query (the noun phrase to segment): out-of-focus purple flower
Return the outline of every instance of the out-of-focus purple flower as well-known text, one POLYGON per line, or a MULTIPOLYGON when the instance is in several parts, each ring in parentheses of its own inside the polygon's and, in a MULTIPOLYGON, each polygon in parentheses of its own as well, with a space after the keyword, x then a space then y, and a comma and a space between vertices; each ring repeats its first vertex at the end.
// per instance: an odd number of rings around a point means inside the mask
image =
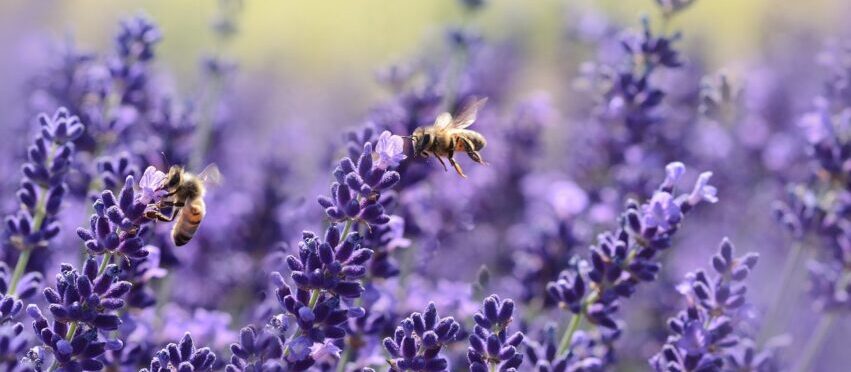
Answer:
POLYGON ((0 361, 0 366, 4 371, 17 372, 22 372, 27 370, 27 362, 23 361, 19 363, 18 358, 27 350, 28 342, 27 336, 24 332, 24 327, 21 323, 3 322, 0 326, 0 357, 4 358, 0 361))
POLYGON ((734 257, 734 249, 732 244, 725 238, 721 243, 717 254, 712 257, 712 267, 716 274, 714 280, 703 269, 689 274, 685 283, 680 287, 687 300, 688 308, 669 320, 668 325, 672 333, 669 337, 661 352, 650 359, 650 365, 658 371, 725 370, 731 367, 725 364, 735 360, 738 356, 734 348, 739 347, 750 347, 742 344, 742 339, 747 338, 745 331, 738 329, 744 318, 742 311, 745 304, 746 287, 743 282, 757 263, 758 254, 750 253, 740 257, 734 257))
POLYGON ((379 168, 384 169, 392 168, 398 166, 400 162, 406 158, 404 151, 404 139, 385 130, 380 135, 375 146, 376 161, 375 165, 379 168))
POLYGON ((42 284, 42 277, 40 273, 34 272, 28 273, 19 278, 16 289, 12 292, 9 286, 11 284, 12 274, 5 263, 0 262, 0 324, 11 322, 23 309, 23 300, 29 299, 39 290, 42 284))
POLYGON ((312 346, 310 350, 310 357, 318 363, 334 361, 338 360, 340 357, 340 353, 342 349, 335 344, 332 340, 326 340, 321 343, 317 343, 312 346))
POLYGON ((664 190, 670 190, 679 180, 685 172, 686 169, 684 164, 680 162, 674 162, 669 164, 665 167, 666 177, 662 184, 660 188, 664 190))
POLYGON ((120 24, 120 31, 115 39, 118 52, 122 58, 133 59, 141 61, 148 61, 154 57, 153 46, 161 40, 162 36, 157 26, 147 18, 141 15, 123 20, 120 24))
MULTIPOLYGON (((592 323, 617 333, 622 328, 614 318, 620 307, 618 299, 631 296, 639 283, 655 281, 661 267, 658 256, 660 252, 670 247, 672 237, 679 229, 685 215, 704 199, 692 200, 687 193, 675 197, 675 191, 669 180, 670 176, 662 183, 663 187, 656 191, 650 201, 642 205, 632 201, 628 202, 626 210, 621 216, 619 229, 598 235, 597 244, 591 247, 589 262, 580 262, 561 275, 559 281, 548 283, 547 288, 550 296, 562 306, 575 314, 570 326, 559 346, 559 354, 566 353, 571 345, 572 333, 583 317, 592 323)), ((708 179, 697 182, 700 189, 706 188, 708 179)), ((675 164, 667 169, 676 171, 681 165, 675 164)))
MULTIPOLYGON (((60 227, 57 218, 64 196, 68 192, 65 177, 71 166, 75 147, 72 141, 81 136, 85 129, 77 116, 73 116, 64 108, 58 108, 52 117, 45 114, 39 115, 40 130, 33 144, 28 149, 28 160, 21 168, 23 175, 20 187, 16 194, 21 206, 17 214, 5 217, 5 231, 2 236, 4 245, 10 250, 17 250, 20 255, 18 264, 22 270, 27 268, 31 251, 40 247, 47 247, 48 241, 59 235, 60 227)), ((11 279, 10 288, 15 291, 20 276, 11 279)), ((6 260, 10 262, 13 255, 6 253, 6 260)), ((35 268, 39 271, 43 268, 35 268)))
MULTIPOLYGON (((528 338, 525 340, 527 357, 531 365, 533 365, 536 371, 547 372, 590 371, 602 371, 604 364, 600 358, 581 353, 577 345, 572 348, 575 352, 559 354, 557 351, 558 345, 556 337, 556 327, 552 324, 548 324, 543 331, 543 339, 541 342, 533 341, 528 338)), ((577 337, 577 341, 582 341, 580 337, 577 337)))
POLYGON ((132 162, 128 153, 124 152, 114 157, 104 157, 97 160, 97 172, 104 189, 119 192, 118 188, 123 186, 123 181, 129 176, 138 177, 138 168, 132 162))
POLYGON ((713 186, 709 184, 709 180, 712 176, 712 172, 705 172, 700 174, 692 192, 691 193, 688 198, 688 203, 691 205, 695 205, 703 201, 711 203, 715 203, 718 201, 717 194, 717 189, 713 186))

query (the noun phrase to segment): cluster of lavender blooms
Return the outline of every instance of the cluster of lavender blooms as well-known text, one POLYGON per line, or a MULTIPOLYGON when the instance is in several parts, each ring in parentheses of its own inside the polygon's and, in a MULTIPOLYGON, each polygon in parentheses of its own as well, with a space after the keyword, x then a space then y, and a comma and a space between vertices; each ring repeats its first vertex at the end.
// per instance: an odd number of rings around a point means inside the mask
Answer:
POLYGON ((576 261, 573 267, 562 272, 557 280, 546 285, 549 294, 564 310, 574 313, 557 350, 559 356, 567 353, 574 344, 574 333, 584 318, 590 323, 602 327, 616 339, 624 327, 614 317, 620 308, 620 300, 632 296, 636 291, 638 284, 655 281, 661 268, 659 255, 672 246, 672 238, 678 232, 685 216, 702 202, 717 203, 716 189, 708 183, 711 172, 701 173, 691 193, 675 194, 675 185, 685 172, 685 166, 681 163, 671 163, 666 168, 667 176, 653 196, 648 202, 641 204, 630 200, 620 217, 618 229, 600 234, 596 245, 591 247, 589 259, 576 261))
POLYGON ((754 346, 755 342, 746 335, 739 323, 748 321, 748 314, 746 298, 747 286, 743 283, 756 264, 759 256, 752 252, 739 257, 734 257, 734 248, 730 240, 724 239, 721 243, 717 254, 712 257, 712 268, 715 273, 714 278, 702 269, 687 275, 687 279, 678 289, 686 297, 687 307, 675 317, 668 320, 668 325, 672 333, 661 352, 649 360, 655 370, 660 371, 739 370, 770 371, 779 369, 772 351, 756 352, 754 346))
POLYGON ((78 117, 71 115, 65 108, 59 108, 52 117, 44 114, 38 116, 40 130, 32 145, 27 150, 28 162, 21 167, 23 177, 16 195, 22 208, 17 214, 6 217, 3 243, 5 248, 4 257, 8 263, 15 259, 17 263, 10 287, 11 292, 14 293, 20 280, 30 261, 30 257, 35 253, 37 258, 32 264, 39 273, 44 270, 46 251, 50 241, 60 233, 60 226, 56 219, 68 188, 64 180, 72 162, 75 148, 73 141, 81 136, 85 130, 78 117))
MULTIPOLYGON (((241 124, 283 120, 263 116, 271 88, 230 85, 238 71, 222 50, 202 58, 200 90, 182 98, 170 90, 157 46, 164 36, 150 18, 135 15, 120 22, 112 52, 86 54, 70 47, 58 59, 60 65, 33 80, 35 109, 49 113, 24 130, 38 134, 29 149, 11 149, 24 174, 3 230, 3 260, 0 272, 0 369, 14 371, 385 371, 595 371, 643 367, 663 371, 755 370, 760 371, 827 369, 832 361, 820 359, 829 330, 847 316, 851 283, 847 229, 848 58, 834 58, 828 88, 802 120, 813 172, 803 181, 795 157, 779 150, 800 128, 786 128, 799 106, 788 104, 789 96, 806 97, 804 90, 767 88, 723 74, 707 76, 701 56, 681 48, 687 35, 668 31, 670 19, 697 8, 694 1, 658 1, 661 25, 645 16, 637 32, 623 32, 615 23, 568 25, 593 50, 595 62, 580 65, 571 49, 563 64, 578 74, 561 79, 595 91, 568 102, 554 102, 547 94, 518 94, 517 78, 524 76, 523 37, 501 40, 478 28, 475 18, 491 9, 486 1, 462 1, 462 24, 448 25, 441 43, 419 57, 381 71, 377 80, 391 95, 366 113, 365 124, 346 133, 341 143, 322 137, 322 146, 293 143, 310 135, 278 129, 254 131, 241 124), (476 97, 490 98, 472 129, 487 137, 486 166, 465 165, 466 181, 443 172, 435 163, 412 156, 407 135, 443 112, 455 113, 476 97), (732 244, 724 238, 708 270, 691 271, 679 286, 674 283, 702 256, 704 244, 728 233, 749 245, 785 247, 791 241, 791 262, 800 261, 805 247, 814 260, 807 265, 813 312, 796 311, 794 316, 820 320, 812 332, 790 326, 787 301, 798 301, 794 264, 783 270, 777 303, 764 304, 756 253, 735 257, 732 244), (188 246, 176 250, 171 240, 172 225, 154 218, 172 201, 163 171, 169 164, 182 165, 191 173, 214 160, 228 177, 221 189, 207 188, 204 221, 188 246), (331 182, 309 182, 313 164, 292 160, 324 146, 318 174, 331 175, 331 182), (791 240, 760 224, 771 201, 791 240), (773 336, 792 333, 804 352, 782 355, 773 336), (258 140, 292 143, 293 149, 266 149, 258 140), (711 172, 689 175, 681 161, 711 172), (581 146, 551 146, 562 139, 581 146), (677 187, 693 180, 694 187, 684 192, 677 187), (788 196, 777 191, 788 181, 788 196), (784 116, 767 108, 783 106, 784 116), (657 184, 664 163, 667 177, 657 184), (558 137, 571 127, 571 139, 558 137), (738 224, 752 231, 730 230, 738 224)), ((215 39, 225 46, 237 37, 241 1, 222 0, 212 25, 215 39)), ((774 251, 761 250, 760 261, 771 265, 774 251)))

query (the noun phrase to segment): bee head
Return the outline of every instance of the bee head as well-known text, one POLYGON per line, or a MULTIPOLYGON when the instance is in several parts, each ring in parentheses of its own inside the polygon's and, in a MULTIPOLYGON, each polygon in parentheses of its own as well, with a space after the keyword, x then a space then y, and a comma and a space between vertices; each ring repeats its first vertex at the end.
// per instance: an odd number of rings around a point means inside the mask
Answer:
POLYGON ((170 167, 170 168, 166 178, 165 185, 166 189, 173 189, 182 183, 183 179, 183 174, 184 172, 182 167, 178 165, 174 165, 170 167))
POLYGON ((411 141, 412 141, 413 153, 416 156, 420 156, 424 152, 428 145, 431 140, 431 134, 426 133, 424 129, 420 127, 416 129, 410 137, 411 141))

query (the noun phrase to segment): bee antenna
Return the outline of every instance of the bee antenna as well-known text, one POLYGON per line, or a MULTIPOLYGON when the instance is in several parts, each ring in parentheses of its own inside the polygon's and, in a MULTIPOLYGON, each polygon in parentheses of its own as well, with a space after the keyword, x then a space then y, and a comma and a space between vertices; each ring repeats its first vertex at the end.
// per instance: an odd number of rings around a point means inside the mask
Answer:
POLYGON ((169 167, 169 163, 168 159, 166 155, 162 150, 160 153, 164 162, 165 168, 167 168, 169 167))

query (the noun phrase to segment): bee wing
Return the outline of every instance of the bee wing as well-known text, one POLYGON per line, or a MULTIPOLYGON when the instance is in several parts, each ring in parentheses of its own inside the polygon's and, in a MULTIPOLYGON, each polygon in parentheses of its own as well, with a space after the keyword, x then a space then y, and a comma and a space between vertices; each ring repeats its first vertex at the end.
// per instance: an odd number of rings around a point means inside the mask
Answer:
POLYGON ((203 182, 205 186, 217 186, 221 184, 223 179, 218 167, 215 163, 212 163, 207 166, 198 174, 198 178, 203 182))
POLYGON ((474 123, 476 119, 478 110, 484 106, 488 99, 487 97, 475 100, 474 102, 466 106, 454 119, 451 124, 451 128, 458 129, 463 129, 468 127, 474 123))
POLYGON ((444 112, 437 117, 434 124, 435 128, 440 129, 445 129, 449 127, 453 120, 451 114, 447 112, 444 112))

